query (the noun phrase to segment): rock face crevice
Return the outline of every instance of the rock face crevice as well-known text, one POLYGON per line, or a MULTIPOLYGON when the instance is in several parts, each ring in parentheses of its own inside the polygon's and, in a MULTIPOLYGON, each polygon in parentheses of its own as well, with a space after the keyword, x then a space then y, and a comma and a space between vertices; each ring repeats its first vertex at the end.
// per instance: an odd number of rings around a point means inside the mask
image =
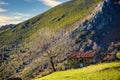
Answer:
POLYGON ((119 0, 106 0, 102 2, 97 5, 94 11, 91 15, 92 17, 88 20, 86 20, 81 24, 73 31, 70 37, 72 38, 76 38, 76 36, 78 36, 75 43, 80 45, 78 50, 82 52, 89 51, 100 51, 100 50, 104 52, 108 52, 109 51, 108 48, 111 44, 118 44, 120 41, 120 19, 119 21, 120 17, 120 7, 119 0))

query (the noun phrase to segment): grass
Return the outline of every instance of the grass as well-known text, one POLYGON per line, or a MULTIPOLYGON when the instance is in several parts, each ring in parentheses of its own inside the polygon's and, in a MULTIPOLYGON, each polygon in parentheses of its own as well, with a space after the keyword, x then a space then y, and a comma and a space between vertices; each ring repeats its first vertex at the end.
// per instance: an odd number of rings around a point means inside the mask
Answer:
POLYGON ((116 61, 118 62, 105 63, 97 64, 98 65, 93 65, 79 69, 74 69, 66 71, 55 72, 55 73, 49 75, 41 78, 37 78, 34 80, 120 80, 120 61, 116 61))

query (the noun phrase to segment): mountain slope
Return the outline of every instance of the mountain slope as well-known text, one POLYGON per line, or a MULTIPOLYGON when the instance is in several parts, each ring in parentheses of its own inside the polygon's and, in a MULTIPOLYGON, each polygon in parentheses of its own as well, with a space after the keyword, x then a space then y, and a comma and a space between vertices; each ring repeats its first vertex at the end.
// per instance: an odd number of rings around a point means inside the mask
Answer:
POLYGON ((120 19, 119 21, 120 15, 120 6, 118 2, 114 0, 107 0, 105 1, 104 1, 99 4, 98 5, 95 9, 93 13, 91 14, 91 18, 87 20, 86 20, 81 24, 72 32, 71 37, 72 39, 76 39, 75 42, 77 47, 76 50, 83 52, 90 51, 94 51, 98 53, 96 57, 96 61, 97 61, 101 60, 104 56, 105 55, 109 53, 113 53, 116 54, 120 49, 120 31, 119 33, 120 29, 120 19))
POLYGON ((120 73, 119 75, 120 67, 120 63, 119 61, 117 62, 105 63, 94 65, 89 66, 81 69, 75 69, 66 71, 56 72, 47 76, 41 78, 37 78, 34 80, 91 80, 89 79, 94 80, 119 80, 120 78, 120 73))
POLYGON ((26 38, 28 38, 34 33, 40 29, 46 28, 50 30, 57 31, 61 28, 67 26, 71 24, 77 20, 81 18, 87 14, 93 9, 93 5, 99 1, 101 0, 95 0, 87 1, 89 2, 85 3, 85 0, 80 0, 82 1, 76 0, 75 1, 71 1, 58 6, 52 9, 31 19, 19 24, 14 27, 17 27, 12 30, 13 31, 9 30, 10 29, 3 31, 5 32, 3 36, 2 32, 0 38, 1 39, 1 43, 0 44, 3 45, 14 43, 14 44, 16 43, 17 44, 21 42, 22 41, 26 40, 26 38), (9 37, 9 39, 7 42, 7 38, 9 37), (86 9, 86 3, 87 5, 88 6, 86 9), (5 43, 4 41, 5 39, 5 43), (17 34, 19 35, 16 35, 17 34))
POLYGON ((69 34, 73 29, 77 27, 76 25, 79 25, 83 19, 84 18, 89 17, 89 15, 95 7, 101 0, 90 0, 86 2, 84 1, 86 0, 74 0, 67 2, 55 7, 44 13, 34 17, 33 18, 21 23, 16 25, 12 28, 8 28, 3 30, 0 30, 0 71, 0 77, 1 79, 5 79, 11 77, 17 76, 25 78, 30 77, 36 76, 37 73, 40 73, 41 69, 45 66, 42 66, 47 62, 43 60, 42 54, 45 54, 47 49, 49 48, 55 50, 51 43, 60 48, 64 48, 67 49, 62 52, 61 56, 63 56, 71 50, 72 50, 70 45, 72 45, 72 41, 71 43, 69 39, 69 34), (47 45, 47 48, 42 48, 47 45), (48 40, 45 42, 43 41, 48 40), (54 42, 55 40, 55 44, 54 42))

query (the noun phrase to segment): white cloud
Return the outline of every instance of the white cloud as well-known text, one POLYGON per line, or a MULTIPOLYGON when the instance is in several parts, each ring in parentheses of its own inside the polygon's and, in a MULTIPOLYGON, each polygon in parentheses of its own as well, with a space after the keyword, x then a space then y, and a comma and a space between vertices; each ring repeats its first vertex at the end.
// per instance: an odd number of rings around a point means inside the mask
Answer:
POLYGON ((1 1, 0 0, 0 5, 3 5, 8 4, 8 3, 1 1))
POLYGON ((26 17, 31 15, 29 14, 22 13, 18 12, 13 13, 16 15, 22 16, 26 16, 26 17))
POLYGON ((0 7, 0 12, 6 12, 8 10, 1 8, 0 7))
POLYGON ((27 14, 19 13, 19 15, 17 11, 16 13, 11 16, 0 16, 0 27, 1 25, 12 24, 16 24, 28 19, 30 16, 31 15, 28 16, 27 14))
POLYGON ((0 27, 1 25, 12 24, 16 24, 20 22, 20 20, 17 20, 20 18, 15 16, 14 17, 4 16, 0 16, 0 27))
POLYGON ((62 3, 62 2, 55 0, 37 0, 39 1, 48 6, 49 6, 53 7, 62 3))

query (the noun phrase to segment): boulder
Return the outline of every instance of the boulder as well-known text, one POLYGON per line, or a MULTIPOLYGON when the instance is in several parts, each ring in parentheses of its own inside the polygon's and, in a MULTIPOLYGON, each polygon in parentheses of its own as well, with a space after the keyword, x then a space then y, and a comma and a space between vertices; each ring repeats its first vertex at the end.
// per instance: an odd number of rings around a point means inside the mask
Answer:
POLYGON ((87 30, 91 30, 93 27, 90 23, 87 28, 87 30))

